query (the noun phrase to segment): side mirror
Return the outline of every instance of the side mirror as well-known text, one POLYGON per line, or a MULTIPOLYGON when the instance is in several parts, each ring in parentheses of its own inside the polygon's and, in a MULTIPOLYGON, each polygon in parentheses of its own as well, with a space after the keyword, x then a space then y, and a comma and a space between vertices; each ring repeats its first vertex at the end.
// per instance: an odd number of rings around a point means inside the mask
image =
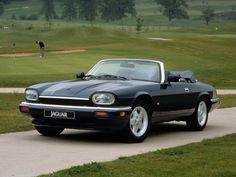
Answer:
POLYGON ((167 82, 160 85, 161 90, 162 89, 168 89, 166 88, 171 86, 170 82, 167 82))
POLYGON ((85 73, 83 72, 79 72, 76 74, 76 78, 81 79, 83 79, 85 77, 85 73))

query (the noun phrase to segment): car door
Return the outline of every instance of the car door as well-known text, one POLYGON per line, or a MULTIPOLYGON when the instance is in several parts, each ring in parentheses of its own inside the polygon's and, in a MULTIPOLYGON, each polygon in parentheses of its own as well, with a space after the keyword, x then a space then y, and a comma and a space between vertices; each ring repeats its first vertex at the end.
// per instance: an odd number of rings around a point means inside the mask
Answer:
POLYGON ((192 92, 191 91, 192 85, 190 85, 195 83, 179 82, 173 82, 168 86, 163 87, 159 89, 158 88, 157 95, 154 100, 156 104, 156 114, 154 115, 155 119, 154 120, 159 122, 164 121, 166 121, 178 118, 178 117, 187 116, 191 115, 194 111, 194 107, 195 103, 194 101, 196 96, 197 95, 192 92))

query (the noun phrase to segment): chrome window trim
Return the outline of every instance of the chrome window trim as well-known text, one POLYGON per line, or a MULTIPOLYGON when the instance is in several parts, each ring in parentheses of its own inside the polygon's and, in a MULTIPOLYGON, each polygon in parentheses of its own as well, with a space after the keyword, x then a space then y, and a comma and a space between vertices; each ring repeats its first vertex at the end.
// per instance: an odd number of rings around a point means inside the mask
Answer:
POLYGON ((87 98, 81 98, 71 97, 67 97, 53 96, 39 96, 39 98, 44 98, 48 99, 46 98, 55 99, 60 99, 73 100, 89 101, 91 99, 87 98))
POLYGON ((160 64, 161 74, 161 83, 162 85, 165 81, 165 72, 164 63, 159 61, 158 62, 156 62, 160 64))

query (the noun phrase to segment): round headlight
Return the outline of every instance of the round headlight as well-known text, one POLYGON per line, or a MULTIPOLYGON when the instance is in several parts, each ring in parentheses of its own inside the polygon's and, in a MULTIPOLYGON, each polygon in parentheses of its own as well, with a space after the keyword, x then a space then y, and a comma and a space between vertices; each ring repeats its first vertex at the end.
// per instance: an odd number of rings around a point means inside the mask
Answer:
POLYGON ((97 93, 93 95, 92 98, 93 103, 99 105, 110 105, 114 104, 115 100, 115 96, 113 94, 109 93, 97 93))
POLYGON ((27 89, 25 92, 25 96, 26 100, 31 101, 38 101, 38 92, 35 90, 31 89, 27 89))

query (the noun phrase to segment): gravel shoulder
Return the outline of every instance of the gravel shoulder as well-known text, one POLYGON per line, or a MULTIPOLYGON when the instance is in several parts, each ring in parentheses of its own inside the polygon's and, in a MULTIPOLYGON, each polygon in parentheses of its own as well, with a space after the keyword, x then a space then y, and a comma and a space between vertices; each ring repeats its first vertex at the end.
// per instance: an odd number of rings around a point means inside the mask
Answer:
POLYGON ((113 160, 121 156, 129 156, 165 148, 188 144, 194 142, 198 142, 204 139, 212 138, 226 135, 227 134, 236 133, 236 121, 235 117, 236 107, 233 108, 221 109, 216 110, 209 115, 209 122, 205 131, 199 132, 190 132, 186 130, 185 124, 179 123, 170 123, 153 126, 149 137, 142 144, 127 144, 120 142, 118 137, 114 137, 113 135, 90 131, 78 131, 72 130, 66 131, 60 136, 56 138, 53 138, 41 136, 34 131, 4 134, 0 135, 0 176, 9 177, 28 177, 48 173, 59 170, 86 163, 93 162, 108 161, 113 160))

